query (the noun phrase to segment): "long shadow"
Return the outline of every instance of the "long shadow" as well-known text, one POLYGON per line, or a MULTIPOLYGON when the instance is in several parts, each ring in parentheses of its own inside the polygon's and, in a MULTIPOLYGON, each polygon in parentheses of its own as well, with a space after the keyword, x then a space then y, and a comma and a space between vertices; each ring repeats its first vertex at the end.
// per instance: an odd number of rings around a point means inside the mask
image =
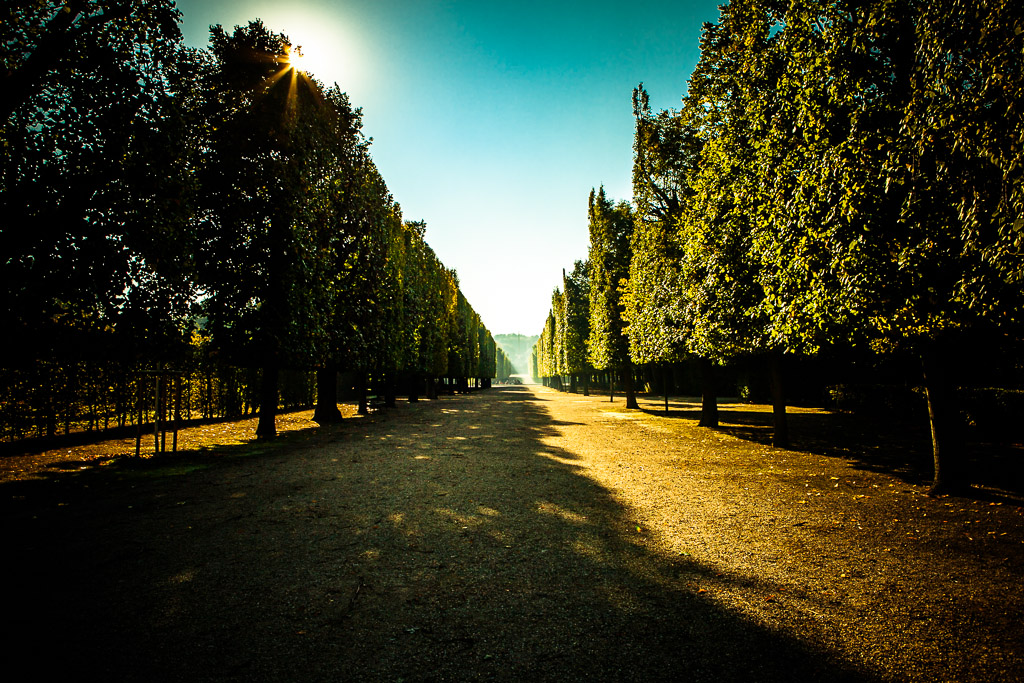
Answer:
MULTIPOLYGON (((878 415, 861 415, 831 412, 791 412, 787 414, 792 449, 844 460, 856 469, 886 474, 908 484, 923 485, 930 483, 933 472, 930 435, 926 420, 909 421, 878 415)), ((978 500, 1011 502, 1024 505, 1024 448, 1020 444, 968 441, 966 455, 970 480, 973 485, 982 487, 967 491, 964 496, 978 500)), ((767 446, 772 444, 773 424, 770 406, 761 411, 719 410, 719 431, 747 441, 767 446)), ((648 403, 641 405, 642 411, 649 415, 698 422, 701 414, 697 399, 670 401, 670 411, 659 410, 648 403)))
POLYGON ((37 502, 25 487, 4 514, 8 537, 8 583, 25 599, 7 614, 25 637, 14 644, 24 656, 44 654, 48 672, 101 675, 112 680, 407 680, 853 681, 878 678, 823 646, 764 626, 714 600, 714 587, 762 584, 756 576, 730 575, 686 557, 671 557, 647 548, 631 514, 576 464, 577 455, 550 443, 564 428, 526 388, 509 387, 410 407, 390 420, 352 422, 329 440, 244 459, 219 462, 179 477, 140 478, 100 474, 53 483, 37 502), (467 408, 443 414, 437 407, 467 408))

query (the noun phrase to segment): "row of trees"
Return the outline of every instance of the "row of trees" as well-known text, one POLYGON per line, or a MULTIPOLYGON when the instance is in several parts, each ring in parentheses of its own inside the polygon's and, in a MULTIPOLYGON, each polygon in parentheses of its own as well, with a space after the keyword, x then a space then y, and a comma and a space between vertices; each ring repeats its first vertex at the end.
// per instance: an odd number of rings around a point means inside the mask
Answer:
MULTIPOLYGON (((964 485, 963 444, 956 429, 951 370, 965 363, 964 349, 987 345, 993 352, 1016 343, 1021 331, 1024 228, 1024 6, 1012 0, 873 0, 866 2, 735 0, 722 7, 719 22, 703 27, 700 59, 679 110, 653 112, 642 84, 634 93, 635 134, 632 205, 610 203, 601 192, 590 201, 590 265, 576 270, 589 276, 589 331, 575 308, 577 275, 564 280, 536 353, 541 376, 612 367, 628 371, 629 363, 666 363, 695 358, 708 372, 742 358, 761 356, 772 366, 776 444, 787 443, 781 367, 785 356, 814 356, 840 349, 918 356, 931 420, 935 493, 964 485), (585 357, 576 342, 582 333, 587 340, 585 357)), ((705 424, 716 423, 714 397, 705 394, 705 424)))
POLYGON ((3 361, 13 372, 44 362, 61 366, 104 363, 131 372, 145 367, 186 371, 198 352, 225 368, 259 368, 256 404, 261 408, 257 436, 274 437, 280 373, 286 369, 317 371, 317 420, 336 420, 337 370, 374 377, 389 395, 399 380, 413 394, 433 391, 436 376, 465 386, 469 378, 490 379, 503 355, 460 290, 457 277, 439 261, 424 239, 425 224, 406 221, 371 158, 360 112, 337 86, 327 88, 290 65, 290 40, 255 21, 232 32, 213 26, 209 50, 183 48, 172 0, 84 0, 80 2, 12 3, 0 22, 4 93, 0 145, 0 283, 4 294, 0 319, 16 347, 3 361))

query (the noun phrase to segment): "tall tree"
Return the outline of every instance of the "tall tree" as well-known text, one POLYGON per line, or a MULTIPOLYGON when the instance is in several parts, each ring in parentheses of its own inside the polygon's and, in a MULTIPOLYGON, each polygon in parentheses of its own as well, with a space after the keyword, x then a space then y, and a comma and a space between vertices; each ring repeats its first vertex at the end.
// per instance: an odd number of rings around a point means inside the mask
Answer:
POLYGON ((376 173, 368 152, 369 143, 361 134, 361 110, 352 107, 348 98, 337 85, 324 93, 324 111, 318 135, 319 162, 310 198, 316 208, 313 218, 320 256, 316 260, 315 286, 321 293, 316 308, 323 318, 315 328, 321 336, 317 349, 317 403, 313 418, 320 424, 341 420, 341 415, 337 407, 337 371, 348 358, 353 340, 351 330, 367 300, 355 292, 369 279, 370 273, 359 269, 365 264, 359 257, 375 227, 364 220, 366 204, 386 200, 376 193, 363 191, 368 187, 376 187, 377 183, 367 183, 367 177, 373 178, 376 173))
POLYGON ((586 342, 589 336, 589 283, 587 262, 576 261, 573 270, 567 274, 563 271, 563 285, 564 329, 562 339, 562 352, 566 373, 570 375, 570 391, 575 392, 578 377, 582 377, 584 395, 589 395, 589 380, 592 369, 587 358, 586 342))
POLYGON ((587 342, 589 360, 595 369, 621 373, 628 408, 638 408, 633 385, 633 365, 629 353, 629 341, 624 331, 626 325, 621 289, 629 274, 630 254, 630 240, 633 227, 632 209, 624 202, 614 204, 606 197, 603 186, 597 192, 591 191, 588 203, 590 241, 589 252, 590 274, 590 332, 587 342))
POLYGON ((565 338, 565 300, 562 290, 556 287, 552 294, 552 304, 550 309, 554 322, 552 345, 554 357, 554 371, 558 390, 564 390, 564 377, 567 373, 566 369, 565 348, 564 342, 565 338))
POLYGON ((688 349, 697 356, 724 363, 745 355, 758 355, 770 360, 774 423, 773 443, 781 447, 789 443, 781 370, 784 348, 770 337, 762 306, 764 298, 762 265, 756 253, 758 217, 765 201, 757 176, 757 132, 754 126, 759 109, 774 106, 772 83, 777 78, 776 13, 758 0, 746 0, 723 6, 719 24, 706 24, 701 41, 701 58, 691 78, 684 110, 702 143, 699 171, 692 182, 693 195, 679 224, 686 317, 690 326, 688 349))
MULTIPOLYGON (((689 111, 662 111, 655 114, 651 111, 647 92, 641 83, 633 92, 633 105, 635 121, 633 184, 635 225, 631 242, 632 258, 624 298, 631 358, 637 364, 667 364, 682 361, 687 355, 687 345, 693 321, 689 318, 683 273, 684 245, 680 238, 679 228, 694 193, 693 187, 700 165, 703 140, 693 125, 694 118, 689 111)), ((702 401, 701 426, 718 426, 717 397, 715 393, 715 363, 706 356, 699 359, 702 372, 702 401)))
POLYGON ((633 180, 633 196, 635 225, 632 235, 630 271, 624 298, 631 355, 635 363, 679 361, 685 351, 686 330, 681 314, 682 295, 679 274, 681 250, 674 233, 689 191, 689 177, 695 168, 699 153, 699 143, 690 136, 677 112, 662 111, 655 115, 650 108, 648 95, 642 84, 633 91, 633 105, 635 121, 633 180))
POLYGON ((900 28, 903 36, 913 35, 914 57, 906 71, 908 85, 903 117, 884 167, 889 190, 903 198, 897 232, 884 236, 872 234, 872 242, 882 239, 875 251, 891 254, 887 270, 901 272, 872 303, 877 346, 903 346, 915 349, 922 357, 932 431, 934 470, 932 493, 954 492, 969 485, 964 446, 953 398, 955 360, 972 336, 1020 334, 1024 304, 1021 293, 1024 270, 1021 247, 1024 242, 1024 196, 1021 110, 1024 102, 1024 7, 1014 2, 963 3, 957 0, 922 2, 913 18, 913 34, 906 22, 900 28))
POLYGON ((315 323, 313 297, 316 290, 309 277, 315 270, 317 240, 312 220, 316 205, 306 200, 311 181, 309 160, 317 143, 318 119, 324 114, 320 86, 293 68, 288 58, 291 46, 286 36, 271 32, 257 20, 228 34, 220 25, 211 28, 211 49, 216 62, 210 76, 210 140, 202 171, 203 209, 197 220, 203 243, 200 277, 207 294, 206 309, 214 335, 225 352, 240 348, 245 354, 235 360, 262 368, 258 438, 275 438, 279 371, 290 363, 311 364, 314 353, 311 330, 315 323))
POLYGON ((770 2, 742 2, 763 37, 732 42, 738 72, 758 77, 738 80, 751 86, 743 112, 757 141, 748 168, 756 200, 751 249, 759 264, 757 282, 765 292, 757 308, 772 346, 811 354, 823 345, 868 343, 875 351, 910 350, 922 356, 932 429, 935 470, 933 492, 952 490, 966 483, 955 410, 949 407, 953 383, 947 372, 966 338, 991 329, 1019 329, 1021 259, 1012 244, 1019 236, 1020 197, 1017 191, 1019 120, 1001 115, 1020 106, 1021 9, 1012 3, 973 5, 942 1, 903 3, 882 0, 872 3, 800 2, 773 9, 770 2))

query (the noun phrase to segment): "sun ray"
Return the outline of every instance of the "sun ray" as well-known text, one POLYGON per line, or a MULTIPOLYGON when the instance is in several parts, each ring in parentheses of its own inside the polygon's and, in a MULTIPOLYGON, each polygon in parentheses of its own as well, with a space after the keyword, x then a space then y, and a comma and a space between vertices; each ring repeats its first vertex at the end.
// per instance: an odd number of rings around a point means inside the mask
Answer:
POLYGON ((297 103, 297 82, 300 71, 293 66, 290 70, 290 77, 289 88, 287 98, 287 105, 289 113, 293 113, 297 103))
POLYGON ((292 68, 299 72, 304 72, 308 70, 309 61, 301 45, 296 45, 290 49, 286 57, 288 62, 292 68))
POLYGON ((286 43, 284 54, 270 55, 262 55, 256 59, 272 63, 277 67, 275 71, 261 81, 260 85, 255 88, 265 95, 277 86, 286 86, 280 81, 287 77, 287 89, 283 117, 292 118, 296 113, 299 101, 299 90, 300 84, 318 101, 322 101, 322 96, 318 91, 320 87, 310 74, 300 67, 304 57, 301 46, 291 46, 286 43))

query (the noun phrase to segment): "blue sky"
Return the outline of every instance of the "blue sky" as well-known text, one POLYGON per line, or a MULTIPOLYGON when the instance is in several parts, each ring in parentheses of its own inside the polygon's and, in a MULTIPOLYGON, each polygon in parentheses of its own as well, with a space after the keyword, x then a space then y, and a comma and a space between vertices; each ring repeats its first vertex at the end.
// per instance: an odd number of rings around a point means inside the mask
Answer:
POLYGON ((309 71, 328 85, 336 82, 364 112, 364 132, 375 140, 370 151, 406 219, 427 221, 427 240, 447 267, 457 269, 463 292, 492 333, 539 334, 562 271, 587 255, 587 197, 591 188, 603 184, 611 198, 630 199, 633 123, 630 92, 642 80, 656 109, 678 107, 699 54, 698 43, 702 22, 718 20, 718 1, 542 2, 495 3, 484 0, 310 0, 266 2, 235 0, 178 0, 186 44, 205 47, 211 23, 229 28, 259 17, 273 31, 283 32, 309 56, 309 71))

